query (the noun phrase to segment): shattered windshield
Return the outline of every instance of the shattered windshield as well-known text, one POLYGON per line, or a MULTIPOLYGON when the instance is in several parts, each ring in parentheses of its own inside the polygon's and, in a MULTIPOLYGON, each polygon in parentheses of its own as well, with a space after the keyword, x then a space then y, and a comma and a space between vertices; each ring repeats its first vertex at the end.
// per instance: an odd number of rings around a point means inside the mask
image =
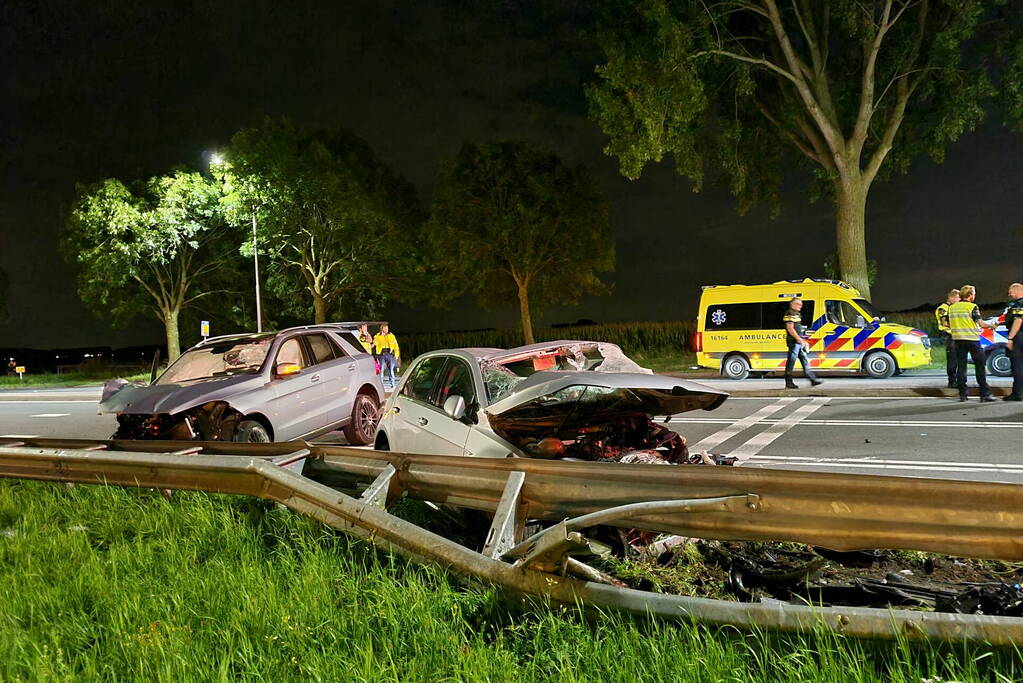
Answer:
POLYGON ((599 343, 570 344, 554 347, 523 355, 482 362, 481 367, 489 403, 494 403, 510 394, 521 381, 537 372, 546 371, 587 371, 616 373, 625 372, 652 374, 651 370, 642 367, 629 358, 615 344, 599 343))
POLYGON ((254 374, 259 373, 274 337, 270 335, 263 338, 227 341, 187 351, 172 364, 154 384, 163 385, 241 374, 254 374))

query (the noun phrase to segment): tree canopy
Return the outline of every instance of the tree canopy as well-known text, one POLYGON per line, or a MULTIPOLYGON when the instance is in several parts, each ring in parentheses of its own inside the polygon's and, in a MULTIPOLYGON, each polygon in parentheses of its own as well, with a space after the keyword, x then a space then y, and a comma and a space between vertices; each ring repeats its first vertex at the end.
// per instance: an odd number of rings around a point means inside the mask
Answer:
POLYGON ((778 188, 791 157, 812 172, 812 194, 829 193, 835 201, 837 254, 841 276, 870 297, 864 230, 866 200, 872 183, 894 171, 905 172, 913 159, 924 153, 941 162, 948 146, 981 121, 1001 86, 1009 119, 1016 124, 1023 116, 1023 32, 1005 0, 735 0, 716 2, 697 0, 645 0, 606 3, 607 13, 599 39, 605 61, 597 67, 598 81, 587 89, 592 117, 611 139, 604 151, 618 159, 623 175, 637 179, 646 165, 672 155, 677 171, 700 188, 709 169, 724 176, 742 212, 761 201, 778 210, 778 188))
POLYGON ((229 228, 222 217, 220 184, 196 172, 181 171, 128 185, 116 179, 107 179, 90 186, 79 186, 77 197, 62 230, 61 247, 66 259, 78 265, 78 291, 86 306, 99 315, 111 315, 115 322, 124 322, 147 311, 165 326, 169 360, 180 354, 179 315, 205 297, 226 293, 236 283, 239 239, 229 228))
POLYGON ((432 258, 438 270, 438 293, 450 297, 469 292, 484 306, 499 306, 518 301, 525 343, 533 343, 532 318, 551 303, 577 303, 581 295, 606 293, 608 288, 596 275, 614 268, 615 248, 608 221, 606 203, 597 184, 583 167, 568 167, 554 154, 517 141, 485 144, 464 144, 456 159, 443 170, 435 191, 429 229, 432 258))
POLYGON ((9 284, 7 276, 4 270, 0 268, 0 320, 6 318, 8 310, 7 307, 7 295, 9 284))
POLYGON ((308 317, 311 310, 315 323, 326 322, 331 315, 345 315, 356 309, 363 313, 386 300, 412 295, 409 273, 416 268, 408 249, 422 220, 413 187, 380 162, 366 142, 344 129, 309 131, 299 129, 286 120, 267 120, 259 127, 244 129, 234 135, 221 163, 213 168, 226 187, 225 206, 231 221, 242 224, 256 214, 260 251, 269 255, 267 284, 287 313, 308 317))

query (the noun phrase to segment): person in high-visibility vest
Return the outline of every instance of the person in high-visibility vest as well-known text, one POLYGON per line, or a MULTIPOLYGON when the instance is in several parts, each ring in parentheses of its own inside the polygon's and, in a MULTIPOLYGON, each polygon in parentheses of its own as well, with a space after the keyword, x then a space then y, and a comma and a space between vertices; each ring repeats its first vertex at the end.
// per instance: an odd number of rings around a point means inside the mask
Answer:
POLYGON ((1014 283, 1009 287, 1008 294, 1011 300, 1006 310, 1005 323, 1007 328, 1007 339, 1006 348, 1010 357, 1013 380, 1012 392, 1002 400, 1009 401, 1023 401, 1023 284, 1014 283))
POLYGON ((389 325, 385 323, 380 328, 374 339, 374 354, 381 362, 381 379, 385 389, 392 391, 396 384, 395 373, 400 367, 400 350, 395 335, 389 331, 389 325))
POLYGON ((967 355, 972 358, 980 394, 981 403, 994 401, 986 377, 985 354, 979 343, 981 328, 993 329, 996 325, 984 321, 975 302, 976 290, 973 285, 964 285, 960 290, 960 301, 949 306, 948 313, 950 332, 955 344, 957 367, 957 386, 961 403, 967 401, 966 369, 967 355))
POLYGON ((945 338, 947 383, 948 388, 957 388, 957 369, 955 345, 950 332, 948 313, 949 307, 960 300, 960 290, 952 288, 947 295, 946 303, 940 304, 935 311, 935 316, 937 320, 939 330, 945 338))

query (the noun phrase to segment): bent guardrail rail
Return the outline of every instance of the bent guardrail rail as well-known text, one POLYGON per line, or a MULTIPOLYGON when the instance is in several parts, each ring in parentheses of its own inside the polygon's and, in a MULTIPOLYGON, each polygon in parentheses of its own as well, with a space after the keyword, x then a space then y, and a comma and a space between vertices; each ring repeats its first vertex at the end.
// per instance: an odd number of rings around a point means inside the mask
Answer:
POLYGON ((1023 486, 814 473, 796 480, 789 495, 782 479, 806 473, 706 467, 603 465, 510 459, 496 461, 384 453, 300 443, 255 445, 217 443, 188 445, 170 442, 100 442, 35 440, 0 446, 0 477, 173 489, 187 489, 253 496, 273 500, 329 525, 460 574, 489 581, 514 592, 542 597, 564 604, 613 609, 635 614, 801 632, 822 627, 858 637, 965 639, 1004 645, 1023 643, 1023 618, 865 608, 804 606, 780 603, 746 603, 657 594, 562 576, 583 540, 576 530, 594 523, 685 530, 695 536, 784 540, 835 537, 819 544, 844 550, 875 539, 952 554, 1012 560, 1023 556, 1020 507, 1023 486), (385 512, 386 501, 406 493, 422 499, 496 511, 485 552, 477 552, 385 512), (518 544, 512 530, 521 525, 526 515, 563 521, 518 544), (345 483, 371 482, 357 499, 315 479, 347 478, 345 483), (901 501, 911 504, 905 518, 887 519, 888 531, 877 528, 881 513, 898 509, 901 501), (804 505, 807 521, 789 534, 779 527, 804 505), (947 538, 954 528, 962 531, 964 538, 947 538), (973 506, 967 505, 967 487, 972 487, 973 506), (136 447, 131 452, 112 449, 124 445, 136 447))

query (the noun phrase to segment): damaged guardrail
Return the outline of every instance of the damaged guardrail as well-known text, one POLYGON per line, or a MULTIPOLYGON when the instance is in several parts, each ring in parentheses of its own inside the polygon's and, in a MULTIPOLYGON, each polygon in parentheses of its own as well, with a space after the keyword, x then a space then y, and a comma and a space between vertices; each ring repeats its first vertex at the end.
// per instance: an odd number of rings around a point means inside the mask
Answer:
POLYGON ((491 460, 398 454, 298 443, 256 445, 217 443, 182 444, 173 442, 94 442, 67 440, 30 440, 0 446, 0 476, 6 477, 243 494, 274 500, 341 530, 354 532, 377 543, 464 575, 485 579, 517 593, 541 596, 559 603, 614 609, 636 614, 793 631, 824 627, 855 636, 966 639, 1009 645, 1023 642, 1023 618, 881 609, 735 602, 651 593, 564 576, 579 565, 571 556, 585 544, 577 530, 596 524, 661 530, 707 538, 798 541, 842 550, 860 548, 909 548, 967 556, 1009 560, 1023 559, 1023 485, 708 467, 600 464, 513 459, 491 460), (386 513, 385 505, 402 495, 496 513, 484 551, 480 553, 386 513), (561 522, 523 541, 520 537, 522 524, 527 517, 561 522), (363 493, 359 499, 331 487, 363 493))

